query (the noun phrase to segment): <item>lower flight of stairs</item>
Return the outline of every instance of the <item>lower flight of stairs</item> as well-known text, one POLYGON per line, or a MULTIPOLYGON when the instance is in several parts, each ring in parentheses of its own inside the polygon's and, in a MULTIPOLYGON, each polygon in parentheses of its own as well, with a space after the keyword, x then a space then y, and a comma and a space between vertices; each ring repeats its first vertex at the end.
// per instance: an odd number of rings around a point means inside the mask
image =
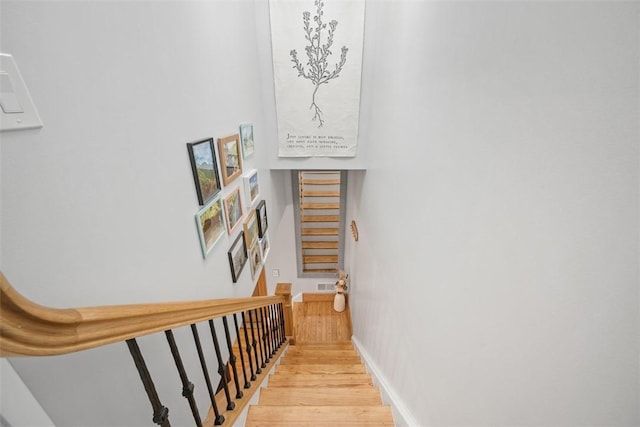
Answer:
POLYGON ((394 426, 391 408, 382 404, 380 392, 373 384, 370 375, 366 373, 365 367, 349 341, 334 343, 299 344, 290 347, 269 379, 268 386, 261 389, 258 404, 249 407, 246 426, 394 426))

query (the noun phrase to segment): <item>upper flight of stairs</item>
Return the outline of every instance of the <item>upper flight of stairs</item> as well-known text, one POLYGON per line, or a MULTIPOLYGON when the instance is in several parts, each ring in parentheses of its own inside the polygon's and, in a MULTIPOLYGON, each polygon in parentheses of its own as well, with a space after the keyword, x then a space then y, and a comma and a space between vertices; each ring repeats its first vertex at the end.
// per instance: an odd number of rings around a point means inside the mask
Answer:
POLYGON ((349 340, 332 343, 307 343, 290 346, 271 376, 267 387, 262 388, 257 405, 250 406, 245 426, 394 426, 391 408, 382 404, 380 392, 374 385, 360 358, 349 340))

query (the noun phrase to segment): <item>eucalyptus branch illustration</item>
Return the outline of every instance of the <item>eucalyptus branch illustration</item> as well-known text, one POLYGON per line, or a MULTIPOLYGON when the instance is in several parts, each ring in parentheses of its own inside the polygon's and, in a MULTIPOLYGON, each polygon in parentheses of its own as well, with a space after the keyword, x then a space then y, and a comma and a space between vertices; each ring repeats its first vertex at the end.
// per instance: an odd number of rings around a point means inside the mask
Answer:
POLYGON ((299 60, 295 49, 290 51, 291 60, 295 66, 291 67, 298 71, 298 77, 310 80, 314 87, 312 95, 312 102, 309 109, 314 111, 313 121, 318 121, 318 127, 322 127, 324 123, 323 112, 316 102, 316 95, 321 85, 327 84, 332 80, 338 78, 341 71, 346 62, 348 47, 342 46, 340 60, 335 64, 334 69, 330 71, 328 59, 332 54, 331 48, 334 41, 334 34, 338 25, 338 21, 332 19, 328 24, 329 28, 326 34, 326 44, 321 42, 323 30, 327 30, 327 24, 322 21, 324 2, 320 0, 315 0, 313 4, 317 7, 316 14, 313 18, 316 28, 312 28, 310 24, 310 12, 307 11, 303 12, 303 19, 305 38, 309 43, 305 48, 305 50, 308 60, 305 67, 299 60))

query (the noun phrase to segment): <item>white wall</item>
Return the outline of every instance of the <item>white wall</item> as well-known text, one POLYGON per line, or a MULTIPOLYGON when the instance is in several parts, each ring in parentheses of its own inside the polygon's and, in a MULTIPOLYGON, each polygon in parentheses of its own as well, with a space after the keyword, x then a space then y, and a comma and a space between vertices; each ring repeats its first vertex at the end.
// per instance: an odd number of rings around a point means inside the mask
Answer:
POLYGON ((0 395, 0 425, 16 426, 37 426, 42 427, 54 425, 37 401, 12 367, 7 359, 0 359, 0 381, 4 390, 0 395))
POLYGON ((639 11, 638 3, 598 2, 401 2, 369 1, 367 7, 363 91, 372 102, 366 121, 369 169, 364 173, 350 173, 350 219, 357 219, 361 240, 348 246, 352 277, 351 300, 354 333, 420 426, 624 426, 640 424, 639 403, 638 199, 639 11))
MULTIPOLYGON (((269 133, 263 117, 253 2, 31 2, 3 1, 1 7, 1 52, 13 53, 44 123, 44 129, 1 134, 1 269, 17 290, 38 303, 60 307, 214 298, 251 295, 254 284, 247 264, 238 284, 232 285, 226 253, 234 239, 224 236, 207 260, 202 258, 194 216, 199 209, 185 143, 207 137, 219 138, 237 132, 239 123, 254 123, 257 154, 244 164, 260 171, 261 196, 267 200, 271 235, 275 234, 284 209, 284 172, 266 170, 269 133)), ((150 425, 151 410, 124 343, 63 357, 12 359, 12 364, 57 425, 150 425)), ((164 397, 178 426, 190 418, 176 378, 161 379, 176 396, 164 397)), ((166 347, 161 337, 141 340, 142 353, 166 347)), ((169 355, 153 363, 158 371, 173 369, 169 355)), ((189 339, 184 330, 177 339, 189 339)))

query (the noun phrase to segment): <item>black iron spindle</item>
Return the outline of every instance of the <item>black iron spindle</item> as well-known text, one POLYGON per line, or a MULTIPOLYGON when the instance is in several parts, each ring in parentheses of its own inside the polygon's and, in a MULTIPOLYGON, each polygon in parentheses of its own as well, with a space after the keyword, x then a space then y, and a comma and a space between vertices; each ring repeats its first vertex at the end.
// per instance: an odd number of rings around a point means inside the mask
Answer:
POLYGON ((264 358, 265 367, 270 360, 265 338, 264 318, 264 314, 261 306, 258 310, 259 314, 256 315, 257 319, 259 317, 260 320, 258 324, 258 332, 260 344, 262 347, 264 358))
POLYGON ((274 305, 274 309, 275 321, 274 327, 276 331, 276 340, 278 348, 280 348, 282 344, 282 340, 280 326, 279 305, 279 303, 274 305))
POLYGON ((188 400, 195 422, 198 427, 202 427, 202 424, 195 400, 193 395, 194 387, 193 383, 190 382, 187 375, 177 347, 173 333, 171 330, 166 330, 165 333, 168 342, 182 383, 182 396, 188 400))
POLYGON ((279 304, 280 318, 280 326, 282 342, 283 344, 287 341, 286 334, 285 320, 283 304, 281 303, 279 304))
MULTIPOLYGON (((249 361, 250 371, 251 375, 250 380, 255 382, 256 376, 254 372, 253 363, 251 356, 251 351, 252 347, 250 341, 249 343, 249 338, 247 328, 247 323, 245 317, 245 313, 241 311, 241 317, 242 321, 246 347, 247 357, 249 361)), ((258 367, 257 362, 256 358, 256 367, 258 367)))
POLYGON ((218 373, 220 374, 225 394, 227 401, 227 410, 233 410, 235 407, 235 403, 231 399, 227 379, 225 368, 222 358, 221 352, 215 329, 213 320, 209 320, 209 324, 213 341, 217 359, 219 367, 218 368, 218 373))
POLYGON ((238 322, 236 313, 233 314, 234 325, 236 333, 236 337, 238 345, 238 350, 240 358, 242 369, 243 377, 245 382, 243 387, 246 389, 250 388, 250 384, 247 377, 246 369, 243 352, 242 348, 241 337, 239 330, 238 322))
POLYGON ((277 328, 276 327, 277 324, 275 320, 274 311, 274 305, 270 305, 269 307, 268 305, 268 310, 270 318, 269 326, 270 328, 270 337, 272 345, 273 353, 271 354, 275 355, 279 346, 277 342, 276 333, 277 328))
POLYGON ((154 412, 153 413, 153 422, 163 427, 171 427, 168 418, 169 409, 162 405, 159 398, 152 379, 138 345, 134 337, 134 339, 125 340, 133 359, 154 412))
POLYGON ((191 323, 191 328, 196 346, 203 373, 207 387, 214 412, 215 418, 214 425, 220 425, 224 423, 225 419, 220 413, 215 399, 215 394, 211 382, 210 377, 204 356, 196 325, 191 323))
POLYGON ((256 321, 254 326, 254 324, 251 311, 249 311, 249 316, 251 324, 251 329, 253 341, 254 352, 257 356, 259 352, 259 358, 260 362, 256 361, 257 370, 255 371, 259 374, 261 373, 261 369, 266 367, 263 356, 261 343, 259 341, 260 338, 259 329, 257 333, 258 336, 258 340, 256 340, 256 332, 255 330, 257 326, 258 320, 257 309, 254 309, 254 313, 256 321), (258 351, 256 353, 256 346, 258 351))
POLYGON ((225 335, 226 341, 229 352, 229 364, 231 365, 235 387, 236 387, 236 399, 239 399, 243 397, 243 393, 240 386, 237 373, 236 358, 232 346, 227 318, 226 316, 222 316, 225 335))
POLYGON ((272 352, 271 353, 270 343, 268 339, 268 327, 266 323, 267 322, 266 307, 261 307, 260 312, 262 331, 262 338, 265 348, 266 360, 267 364, 270 361, 272 352))

